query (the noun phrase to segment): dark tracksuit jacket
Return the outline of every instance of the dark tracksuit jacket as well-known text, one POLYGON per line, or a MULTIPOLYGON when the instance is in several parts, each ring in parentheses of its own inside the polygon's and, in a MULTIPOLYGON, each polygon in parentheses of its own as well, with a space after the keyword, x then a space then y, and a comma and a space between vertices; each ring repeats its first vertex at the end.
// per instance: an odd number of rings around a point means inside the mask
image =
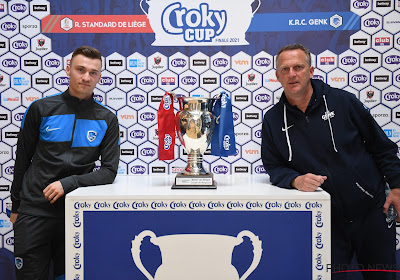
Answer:
POLYGON ((33 102, 25 113, 18 138, 16 162, 14 168, 14 178, 11 189, 12 199, 12 212, 47 217, 64 217, 65 196, 57 200, 53 205, 43 196, 43 191, 50 183, 60 180, 66 194, 79 187, 112 183, 116 177, 119 161, 119 127, 116 115, 92 98, 88 100, 81 100, 70 95, 68 90, 62 93, 41 99, 33 102), (95 163, 101 156, 101 167, 94 172, 95 163))
POLYGON ((278 103, 265 114, 262 130, 262 144, 261 151, 263 164, 270 177, 271 183, 283 188, 293 188, 290 183, 295 177, 309 173, 328 176, 328 178, 321 187, 331 195, 332 217, 347 220, 353 220, 366 215, 373 209, 384 206, 385 198, 384 188, 386 181, 392 188, 400 185, 400 161, 397 156, 398 147, 385 134, 362 103, 352 94, 340 89, 333 88, 321 81, 312 79, 313 95, 305 113, 288 103, 284 93, 278 103))

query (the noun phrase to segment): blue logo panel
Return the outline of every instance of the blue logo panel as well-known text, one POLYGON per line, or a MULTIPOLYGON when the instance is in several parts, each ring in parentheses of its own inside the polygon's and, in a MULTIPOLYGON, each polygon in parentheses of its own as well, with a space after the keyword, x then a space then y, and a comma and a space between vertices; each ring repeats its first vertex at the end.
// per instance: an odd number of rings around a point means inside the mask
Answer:
POLYGON ((103 120, 93 120, 77 119, 76 122, 75 131, 73 140, 72 147, 95 147, 99 146, 105 134, 107 129, 107 123, 103 120))
POLYGON ((62 142, 71 141, 72 137, 73 128, 75 119, 75 114, 70 114, 68 115, 56 115, 47 117, 43 117, 40 127, 40 140, 48 142, 62 142))

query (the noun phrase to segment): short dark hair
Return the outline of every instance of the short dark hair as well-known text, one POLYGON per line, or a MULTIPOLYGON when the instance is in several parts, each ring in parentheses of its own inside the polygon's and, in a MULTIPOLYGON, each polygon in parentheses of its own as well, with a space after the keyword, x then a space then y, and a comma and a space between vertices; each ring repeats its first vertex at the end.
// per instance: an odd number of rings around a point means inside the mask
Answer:
POLYGON ((278 58, 281 53, 285 51, 294 50, 300 49, 301 50, 305 52, 307 59, 307 61, 311 67, 311 54, 308 48, 301 44, 291 44, 286 46, 285 46, 281 48, 277 54, 276 59, 277 62, 278 60, 278 58))
POLYGON ((73 58, 78 55, 82 55, 89 58, 94 59, 99 59, 101 62, 101 53, 95 48, 88 46, 81 46, 74 50, 73 54, 72 55, 70 63, 71 61, 72 63, 73 58))

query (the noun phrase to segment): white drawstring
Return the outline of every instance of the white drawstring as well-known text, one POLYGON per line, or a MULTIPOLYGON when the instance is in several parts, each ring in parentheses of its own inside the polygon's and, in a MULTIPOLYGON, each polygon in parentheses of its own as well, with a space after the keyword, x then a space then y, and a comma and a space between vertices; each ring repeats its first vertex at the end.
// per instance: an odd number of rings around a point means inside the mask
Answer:
POLYGON ((285 129, 284 127, 287 143, 289 151, 289 157, 288 161, 292 161, 292 150, 289 136, 288 131, 287 119, 286 114, 286 106, 284 103, 284 121, 285 129))
POLYGON ((333 131, 330 119, 329 113, 330 113, 328 108, 326 100, 325 95, 323 95, 324 103, 325 101, 326 115, 328 120, 331 136, 333 145, 335 152, 338 152, 336 148, 335 142, 333 134, 333 131))

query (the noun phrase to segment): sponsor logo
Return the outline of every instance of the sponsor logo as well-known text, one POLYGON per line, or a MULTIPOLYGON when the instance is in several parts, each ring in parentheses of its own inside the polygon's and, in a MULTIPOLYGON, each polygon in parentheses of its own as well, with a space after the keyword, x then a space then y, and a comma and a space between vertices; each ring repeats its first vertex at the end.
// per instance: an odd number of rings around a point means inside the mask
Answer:
POLYGON ((134 149, 121 149, 121 156, 128 155, 128 156, 132 156, 136 153, 134 153, 134 149))
POLYGON ((121 60, 109 60, 109 66, 123 66, 123 61, 121 60))
POLYGON ((5 168, 5 173, 8 175, 13 175, 14 173, 14 166, 9 166, 5 168))
POLYGON ((387 75, 376 75, 378 76, 374 76, 374 82, 388 82, 389 80, 389 76, 387 75))
POLYGON ((398 74, 395 78, 396 82, 400 82, 400 74, 398 74))
POLYGON ((130 169, 131 173, 134 174, 144 174, 146 172, 146 168, 144 166, 136 165, 137 166, 132 166, 130 169))
POLYGON ((12 47, 15 49, 24 49, 28 48, 29 45, 28 44, 26 41, 18 40, 16 42, 15 40, 12 44, 12 47))
POLYGON ((133 85, 133 78, 119 78, 119 83, 122 85, 133 85))
POLYGON ((143 103, 145 101, 145 97, 142 95, 137 94, 130 96, 130 98, 129 99, 131 103, 143 103))
POLYGON ((317 79, 323 81, 324 81, 324 77, 320 75, 313 75, 313 79, 317 79))
POLYGON ((231 144, 230 143, 230 137, 229 135, 225 135, 223 141, 223 146, 224 150, 229 151, 229 149, 231 144))
POLYGON ((0 48, 6 48, 6 42, 0 42, 0 48))
POLYGON ((245 119, 251 119, 258 120, 259 118, 259 113, 245 113, 245 119))
POLYGON ((258 102, 264 102, 266 103, 270 101, 271 100, 271 96, 268 94, 258 94, 255 96, 255 100, 258 102))
POLYGON ((141 130, 134 130, 130 132, 130 137, 134 139, 143 139, 145 136, 145 132, 141 130))
POLYGON ((160 102, 162 100, 162 96, 151 96, 151 102, 160 102))
POLYGON ((389 46, 390 44, 390 37, 378 37, 374 39, 375 43, 375 46, 389 46))
POLYGON ((364 57, 363 60, 364 63, 367 64, 373 64, 378 63, 378 57, 364 57))
POLYGON ((249 172, 249 168, 245 166, 237 166, 234 168, 234 172, 237 173, 247 173, 249 172))
POLYGON ((394 92, 389 92, 384 95, 384 99, 387 101, 396 101, 400 100, 400 93, 394 92))
POLYGON ((18 64, 17 60, 13 59, 5 59, 2 61, 2 65, 5 67, 11 68, 10 67, 14 68, 18 66, 18 64))
POLYGON ((11 22, 5 22, 1 24, 1 30, 6 31, 15 31, 17 29, 17 25, 15 23, 11 22))
POLYGON ((154 156, 156 154, 156 150, 152 148, 143 148, 142 150, 141 148, 140 154, 143 156, 154 156))
POLYGON ((261 130, 257 130, 254 132, 254 136, 257 138, 261 138, 262 136, 262 131, 261 130))
POLYGON ((235 112, 232 113, 233 117, 233 120, 236 121, 239 119, 239 114, 238 114, 235 112))
POLYGON ((369 18, 365 20, 364 21, 363 23, 365 27, 374 27, 374 28, 379 26, 380 24, 380 20, 379 20, 375 18, 369 18))
POLYGON ((154 113, 150 112, 146 112, 144 114, 143 112, 140 116, 140 119, 143 121, 154 121, 156 117, 154 113))
POLYGON ((10 187, 9 185, 0 185, 0 191, 9 191, 10 187))
POLYGON ((335 63, 335 58, 333 57, 321 57, 320 60, 320 64, 323 65, 334 65, 335 63))
POLYGON ((33 5, 33 11, 36 12, 46 12, 47 10, 47 5, 33 5))
POLYGON ((100 95, 95 94, 93 97, 95 101, 102 103, 103 101, 103 97, 100 95))
POLYGON ((13 85, 16 86, 24 86, 29 85, 29 80, 26 79, 22 77, 14 77, 13 80, 13 85))
POLYGON ((18 132, 5 132, 5 138, 18 138, 18 132))
POLYGON ((141 68, 145 66, 145 63, 139 59, 130 59, 129 62, 129 67, 136 68, 141 68))
POLYGON ((205 66, 207 65, 207 61, 204 59, 195 59, 192 61, 192 65, 195 66, 205 66))
POLYGON ((353 39, 353 45, 367 45, 368 40, 366 39, 361 39, 357 38, 359 39, 353 39))
POLYGON ((228 76, 224 78, 223 82, 227 85, 235 85, 239 83, 239 78, 238 78, 234 76, 228 76))
POLYGON ((183 85, 195 85, 197 83, 197 79, 195 77, 191 76, 185 76, 187 77, 183 77, 182 80, 181 79, 183 85))
POLYGON ((22 121, 23 117, 24 117, 24 113, 18 113, 14 115, 14 119, 17 121, 22 121))
POLYGON ((162 59, 162 58, 158 56, 159 57, 154 57, 154 63, 155 65, 159 65, 161 63, 162 59))
POLYGON ((164 167, 152 167, 152 173, 166 173, 166 168, 164 167))
POLYGON ((56 84, 59 85, 69 85, 69 77, 58 77, 56 80, 56 84))
POLYGON ((155 78, 154 78, 150 76, 143 76, 145 77, 140 78, 140 84, 145 85, 153 85, 155 82, 155 78))
POLYGON ((268 66, 271 64, 271 60, 268 58, 259 58, 255 60, 254 64, 257 66, 267 67, 268 66))
POLYGON ((360 74, 356 74, 358 75, 354 75, 351 79, 352 82, 355 83, 363 83, 367 82, 368 79, 366 75, 360 74))
POLYGON ((14 4, 10 6, 10 10, 13 12, 15 12, 24 13, 27 9, 26 5, 25 5, 21 3, 16 3, 18 4, 14 4))
POLYGON ((161 84, 164 85, 175 85, 175 77, 162 77, 161 80, 161 84))
POLYGON ((228 66, 229 63, 227 59, 223 58, 217 58, 213 60, 212 65, 216 67, 224 67, 228 66))
POLYGON ((102 85, 108 86, 113 84, 113 79, 110 77, 101 77, 100 80, 99 84, 102 85))
POLYGON ((218 166, 214 166, 213 169, 213 173, 218 174, 227 174, 228 172, 228 168, 226 166, 220 165, 216 165, 218 166))
POLYGON ((256 166, 254 171, 256 172, 254 173, 261 174, 265 174, 266 172, 266 171, 263 165, 258 165, 260 166, 256 166))
POLYGON ((203 84, 217 84, 217 78, 203 78, 203 84))
POLYGON ((167 34, 183 35, 183 39, 187 42, 211 42, 213 38, 221 34, 225 28, 227 20, 227 15, 226 11, 222 10, 221 11, 209 9, 209 5, 205 3, 200 4, 199 9, 192 9, 188 10, 180 5, 182 3, 173 3, 165 8, 162 14, 161 20, 163 29, 167 34))
POLYGON ((50 67, 55 68, 59 67, 61 63, 58 59, 48 59, 46 60, 45 60, 44 64, 46 67, 50 67))
POLYGON ((37 39, 37 42, 39 47, 43 47, 45 43, 45 39, 41 38, 37 39))
POLYGON ((368 99, 372 99, 374 95, 374 91, 370 90, 371 91, 367 91, 366 94, 368 99))
POLYGON ((379 7, 391 7, 391 0, 379 0, 381 1, 376 1, 376 5, 377 9, 379 7))
POLYGON ((165 134, 164 139, 164 148, 165 150, 169 150, 169 149, 172 144, 172 138, 169 134, 165 134))
POLYGON ((247 102, 249 100, 249 96, 247 95, 236 95, 234 100, 237 102, 247 102))
POLYGON ((27 67, 32 66, 39 66, 39 64, 38 60, 24 60, 24 66, 29 66, 27 67))
POLYGON ((396 55, 391 55, 385 58, 385 62, 388 64, 399 64, 400 62, 400 56, 396 55))
POLYGON ((171 66, 176 67, 180 67, 182 68, 186 66, 187 65, 187 61, 185 59, 179 58, 175 58, 177 59, 173 59, 171 62, 171 66))
POLYGON ((346 65, 355 65, 357 63, 357 59, 355 57, 351 56, 344 56, 346 57, 342 57, 341 60, 341 64, 346 65))

